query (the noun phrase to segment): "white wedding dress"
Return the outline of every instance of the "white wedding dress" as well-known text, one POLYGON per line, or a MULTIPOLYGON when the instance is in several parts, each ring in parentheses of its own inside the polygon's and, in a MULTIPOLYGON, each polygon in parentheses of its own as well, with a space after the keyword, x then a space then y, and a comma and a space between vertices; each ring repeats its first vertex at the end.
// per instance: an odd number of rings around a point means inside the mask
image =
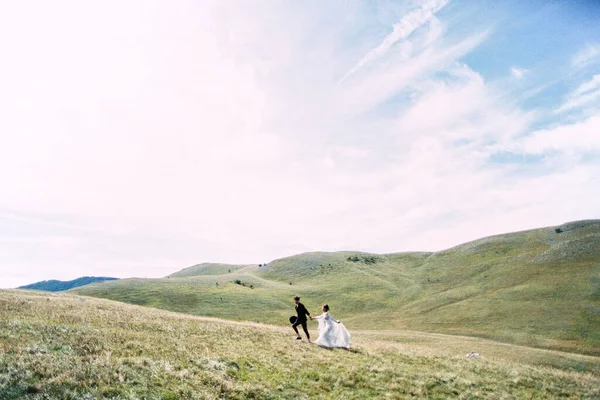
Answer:
POLYGON ((350 344, 350 335, 348 331, 342 323, 338 323, 330 314, 329 312, 325 312, 320 316, 314 318, 318 320, 318 331, 319 335, 315 343, 320 346, 331 348, 337 347, 338 348, 349 348, 350 344))

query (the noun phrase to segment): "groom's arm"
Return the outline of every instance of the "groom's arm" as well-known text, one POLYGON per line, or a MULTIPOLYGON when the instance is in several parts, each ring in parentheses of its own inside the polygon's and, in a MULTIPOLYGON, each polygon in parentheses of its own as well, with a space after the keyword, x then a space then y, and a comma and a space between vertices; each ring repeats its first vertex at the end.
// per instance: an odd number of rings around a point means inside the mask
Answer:
POLYGON ((302 311, 305 315, 309 315, 310 317, 310 313, 309 312, 303 304, 302 306, 302 311))
POLYGON ((310 314, 306 307, 303 305, 304 310, 305 314, 310 316, 310 314))

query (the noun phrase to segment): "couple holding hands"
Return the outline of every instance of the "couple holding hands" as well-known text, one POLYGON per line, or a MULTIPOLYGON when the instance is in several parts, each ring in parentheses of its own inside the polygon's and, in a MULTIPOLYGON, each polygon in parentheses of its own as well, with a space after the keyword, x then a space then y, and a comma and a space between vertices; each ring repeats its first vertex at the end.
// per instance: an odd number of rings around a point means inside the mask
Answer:
POLYGON ((319 335, 315 343, 321 347, 332 348, 349 348, 350 342, 350 335, 348 331, 342 323, 331 316, 329 312, 329 306, 326 304, 322 306, 323 315, 312 317, 304 305, 300 301, 300 296, 294 296, 296 314, 298 315, 290 317, 290 321, 297 336, 296 340, 302 340, 297 328, 300 324, 306 335, 308 341, 310 342, 310 335, 307 328, 307 316, 312 320, 318 320, 318 331, 319 335))

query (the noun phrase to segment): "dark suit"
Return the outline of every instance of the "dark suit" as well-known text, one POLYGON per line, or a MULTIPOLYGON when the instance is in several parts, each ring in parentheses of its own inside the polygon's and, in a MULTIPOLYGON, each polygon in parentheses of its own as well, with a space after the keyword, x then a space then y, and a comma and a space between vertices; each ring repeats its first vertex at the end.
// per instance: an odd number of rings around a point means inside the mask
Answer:
POLYGON ((298 303, 295 307, 297 314, 297 320, 292 326, 297 335, 300 336, 296 326, 301 325, 308 339, 310 339, 310 335, 307 328, 307 315, 310 316, 310 314, 302 303, 298 303))

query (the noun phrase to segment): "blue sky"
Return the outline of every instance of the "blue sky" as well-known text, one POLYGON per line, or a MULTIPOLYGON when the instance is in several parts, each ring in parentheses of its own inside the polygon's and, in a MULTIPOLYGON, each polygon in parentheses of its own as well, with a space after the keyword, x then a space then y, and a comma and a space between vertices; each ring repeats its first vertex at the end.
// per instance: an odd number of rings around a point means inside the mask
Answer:
POLYGON ((82 2, 72 1, 7 3, 0 5, 0 123, 0 287, 11 287, 44 279, 70 279, 84 275, 159 277, 198 262, 260 263, 304 251, 358 250, 377 252, 442 249, 486 235, 558 224, 575 219, 600 218, 600 6, 592 1, 493 1, 423 0, 419 1, 239 2, 206 1, 82 2))

